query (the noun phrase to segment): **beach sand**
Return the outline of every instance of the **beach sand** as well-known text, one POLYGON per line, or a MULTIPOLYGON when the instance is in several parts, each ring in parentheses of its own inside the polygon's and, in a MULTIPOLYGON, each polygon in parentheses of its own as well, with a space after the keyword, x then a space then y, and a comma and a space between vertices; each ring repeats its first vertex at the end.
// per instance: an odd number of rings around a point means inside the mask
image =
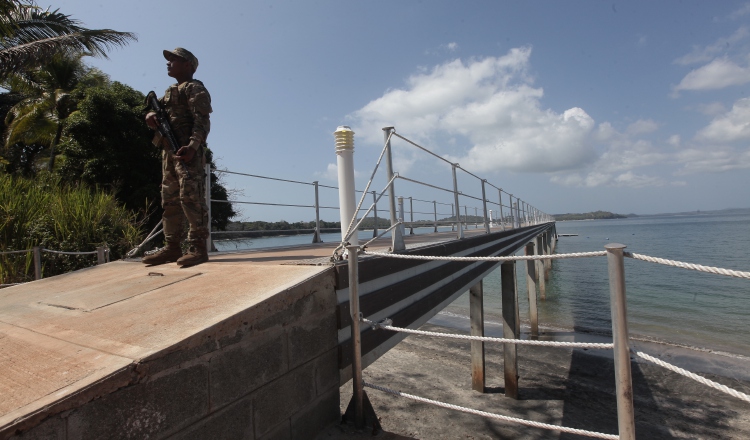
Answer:
MULTIPOLYGON (((617 423, 613 360, 609 351, 519 346, 519 401, 504 397, 502 365, 502 345, 486 343, 486 391, 482 393, 471 390, 469 342, 426 336, 411 335, 363 371, 364 381, 406 393, 492 413, 609 434, 617 434, 617 423)), ((638 360, 631 363, 633 376, 636 435, 638 439, 750 439, 750 404, 645 361, 638 360)), ((384 429, 374 439, 580 439, 585 437, 524 426, 463 413, 395 396, 370 388, 364 388, 384 429)), ((634 348, 700 373, 705 377, 750 395, 750 360, 652 343, 633 341, 634 348)), ((319 435, 317 440, 373 438, 371 431, 357 432, 351 424, 337 424, 319 435)), ((573 335, 548 331, 546 337, 551 339, 600 341, 589 335, 573 335)), ((350 382, 341 387, 341 410, 343 414, 353 392, 350 382)), ((441 332, 460 333, 464 331, 427 323, 421 329, 441 332)))

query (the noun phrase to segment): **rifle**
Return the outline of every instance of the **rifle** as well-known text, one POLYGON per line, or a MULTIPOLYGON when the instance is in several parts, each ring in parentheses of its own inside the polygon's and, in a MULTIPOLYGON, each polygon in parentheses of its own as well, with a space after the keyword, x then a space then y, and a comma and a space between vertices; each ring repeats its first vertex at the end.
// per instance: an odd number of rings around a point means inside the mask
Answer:
MULTIPOLYGON (((150 91, 146 97, 146 109, 150 109, 155 113, 158 124, 157 129, 162 136, 167 139, 174 155, 178 157, 176 152, 181 148, 172 130, 166 113, 159 103, 158 99, 154 91, 150 91)), ((191 177, 186 165, 185 169, 188 178, 191 177)))

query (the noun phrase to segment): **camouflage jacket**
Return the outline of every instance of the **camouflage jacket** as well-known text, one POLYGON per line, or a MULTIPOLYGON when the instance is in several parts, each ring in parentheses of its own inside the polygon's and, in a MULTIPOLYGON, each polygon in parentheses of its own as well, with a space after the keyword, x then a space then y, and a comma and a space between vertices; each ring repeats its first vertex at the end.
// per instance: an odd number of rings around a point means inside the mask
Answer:
POLYGON ((183 83, 171 85, 166 91, 160 102, 168 115, 171 128, 181 146, 187 145, 194 139, 197 145, 204 145, 210 129, 211 98, 207 90, 201 81, 193 79, 183 83))

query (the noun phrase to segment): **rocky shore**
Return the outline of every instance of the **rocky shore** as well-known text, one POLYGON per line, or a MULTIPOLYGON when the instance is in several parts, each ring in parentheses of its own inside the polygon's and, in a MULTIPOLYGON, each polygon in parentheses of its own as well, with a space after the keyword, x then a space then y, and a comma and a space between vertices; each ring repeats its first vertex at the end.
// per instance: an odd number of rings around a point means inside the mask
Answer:
MULTIPOLYGON (((519 347, 519 401, 504 397, 502 369, 502 347, 498 344, 486 344, 486 391, 482 394, 471 390, 469 342, 423 336, 410 336, 364 371, 365 381, 406 393, 479 410, 546 423, 616 435, 617 425, 613 361, 610 354, 579 349, 574 350, 540 347, 519 347)), ((635 360, 631 363, 633 375, 636 434, 638 439, 750 439, 750 404, 650 363, 635 360)), ((580 439, 586 437, 512 424, 441 408, 390 395, 374 389, 365 388, 384 430, 373 437, 387 439, 580 439)), ((750 393, 750 363, 746 360, 704 353, 687 353, 683 350, 634 341, 633 346, 700 373, 705 377, 745 393, 750 393)), ((370 431, 358 432, 350 424, 332 426, 316 440, 373 438, 370 431)), ((351 397, 351 382, 341 387, 341 408, 342 414, 351 397)), ((456 332, 449 328, 426 324, 422 329, 443 332, 456 332)))

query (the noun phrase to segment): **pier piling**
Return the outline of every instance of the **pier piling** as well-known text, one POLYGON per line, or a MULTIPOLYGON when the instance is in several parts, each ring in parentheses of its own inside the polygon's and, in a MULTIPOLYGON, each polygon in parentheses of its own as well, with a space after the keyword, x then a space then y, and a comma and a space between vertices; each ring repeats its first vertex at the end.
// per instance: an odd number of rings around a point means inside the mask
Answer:
MULTIPOLYGON (((537 339, 539 334, 538 329, 537 295, 537 279, 536 262, 533 260, 526 260, 527 274, 527 282, 529 306, 529 317, 531 328, 531 339, 537 339)), ((534 254, 534 243, 530 242, 525 247, 525 255, 529 256, 534 254)))
MULTIPOLYGON (((483 281, 481 280, 470 288, 470 312, 471 336, 484 337, 483 294, 483 281)), ((472 389, 483 393, 485 388, 485 347, 483 341, 471 341, 472 386, 472 389)))
MULTIPOLYGON (((520 325, 515 262, 509 261, 501 264, 501 286, 503 329, 503 337, 509 339, 520 339, 520 325)), ((504 343, 503 348, 505 396, 514 399, 518 399, 518 381, 517 348, 516 344, 504 343)))

